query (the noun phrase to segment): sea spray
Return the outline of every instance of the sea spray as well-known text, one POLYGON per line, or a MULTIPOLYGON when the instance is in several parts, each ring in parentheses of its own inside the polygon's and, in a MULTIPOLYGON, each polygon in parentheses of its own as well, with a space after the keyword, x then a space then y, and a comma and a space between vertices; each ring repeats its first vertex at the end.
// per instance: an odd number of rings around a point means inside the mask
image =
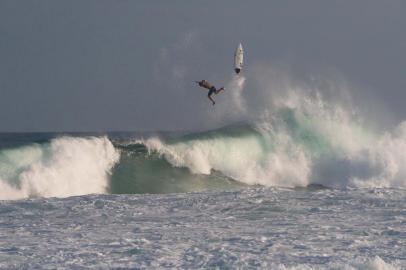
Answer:
POLYGON ((225 90, 218 95, 214 96, 215 101, 216 99, 216 104, 214 108, 210 108, 207 117, 213 123, 217 123, 221 125, 223 123, 232 123, 232 122, 245 120, 247 115, 247 110, 245 100, 243 97, 245 84, 246 82, 246 77, 241 74, 237 76, 233 74, 226 84, 225 86, 225 90))
POLYGON ((230 99, 232 104, 227 104, 229 108, 233 110, 237 113, 245 113, 246 111, 246 106, 245 101, 242 96, 242 94, 245 84, 246 79, 243 75, 239 75, 237 76, 233 76, 230 82, 226 85, 226 89, 228 93, 228 97, 226 98, 230 99))
POLYGON ((151 152, 156 152, 174 166, 188 168, 192 174, 209 174, 216 170, 233 179, 248 184, 259 184, 267 186, 306 186, 310 184, 320 184, 331 187, 406 187, 406 172, 402 169, 406 159, 403 149, 406 149, 405 123, 401 123, 395 131, 380 133, 374 132, 365 127, 357 116, 337 104, 326 102, 319 93, 310 96, 298 91, 285 95, 286 100, 277 102, 267 116, 258 119, 253 123, 245 126, 245 132, 239 133, 241 128, 231 127, 211 132, 210 136, 190 135, 174 141, 156 137, 147 138, 139 141, 151 152), (235 128, 239 132, 231 132, 235 128))

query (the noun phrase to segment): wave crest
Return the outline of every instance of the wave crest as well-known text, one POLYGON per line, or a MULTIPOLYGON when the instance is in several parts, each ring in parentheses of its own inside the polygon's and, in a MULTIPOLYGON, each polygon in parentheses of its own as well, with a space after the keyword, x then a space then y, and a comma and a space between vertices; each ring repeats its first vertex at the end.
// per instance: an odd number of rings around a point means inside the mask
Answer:
POLYGON ((3 149, 0 153, 0 186, 0 199, 16 199, 39 196, 44 197, 63 197, 75 195, 80 195, 92 193, 105 193, 108 185, 108 176, 113 166, 119 159, 119 153, 114 147, 107 137, 96 138, 96 137, 83 138, 65 137, 62 137, 51 140, 48 144, 24 146, 19 148, 11 149, 3 149))

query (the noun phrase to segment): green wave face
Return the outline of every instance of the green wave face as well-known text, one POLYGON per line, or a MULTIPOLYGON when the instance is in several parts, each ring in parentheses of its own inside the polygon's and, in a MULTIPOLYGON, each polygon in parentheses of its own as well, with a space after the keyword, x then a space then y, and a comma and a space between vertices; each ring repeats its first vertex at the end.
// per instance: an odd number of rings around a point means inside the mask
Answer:
POLYGON ((180 168, 172 166, 164 157, 155 152, 148 152, 147 148, 141 144, 136 144, 122 147, 120 161, 113 169, 109 187, 109 192, 115 194, 142 193, 172 193, 195 192, 207 190, 231 190, 244 185, 227 177, 218 172, 214 172, 210 175, 196 174, 192 174, 187 168, 181 167, 180 168))
POLYGON ((292 168, 306 170, 308 160, 314 157, 319 156, 330 151, 331 146, 309 127, 305 125, 296 117, 293 111, 288 110, 279 113, 283 121, 274 124, 271 129, 265 129, 260 125, 251 125, 247 124, 232 126, 200 133, 196 133, 178 137, 150 137, 133 144, 121 146, 121 159, 114 169, 112 178, 110 182, 110 192, 115 193, 152 193, 185 192, 215 189, 228 189, 241 186, 258 184, 263 185, 296 186, 308 185, 299 176, 288 171, 292 168), (278 167, 274 171, 274 166, 278 167))

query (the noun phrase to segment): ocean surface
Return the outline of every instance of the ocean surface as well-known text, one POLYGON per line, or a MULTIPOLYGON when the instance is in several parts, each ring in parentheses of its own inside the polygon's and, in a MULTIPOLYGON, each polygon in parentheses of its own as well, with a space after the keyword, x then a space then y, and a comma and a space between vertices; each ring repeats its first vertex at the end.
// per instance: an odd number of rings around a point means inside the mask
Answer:
POLYGON ((282 106, 263 119, 197 132, 111 133, 0 133, 0 269, 154 269, 158 268, 213 269, 406 269, 406 123, 402 123, 390 130, 375 130, 367 129, 344 111, 332 110, 318 102, 302 102, 302 107, 282 106))

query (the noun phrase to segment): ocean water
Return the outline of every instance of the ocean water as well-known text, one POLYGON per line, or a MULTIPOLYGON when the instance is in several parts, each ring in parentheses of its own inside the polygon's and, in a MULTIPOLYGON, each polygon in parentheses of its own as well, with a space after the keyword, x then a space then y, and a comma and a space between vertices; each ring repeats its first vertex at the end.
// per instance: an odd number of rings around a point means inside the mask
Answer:
MULTIPOLYGON (((406 126, 404 122, 391 129, 369 129, 349 111, 313 96, 273 104, 274 109, 262 117, 207 131, 176 133, 167 132, 86 134, 82 133, 25 133, 0 135, 0 269, 133 269, 144 268, 297 269, 406 269, 406 126)), ((244 114, 246 104, 241 103, 239 107, 244 114)))
POLYGON ((288 269, 406 269, 406 229, 405 191, 390 189, 336 190, 317 187, 299 189, 273 188, 245 188, 233 191, 216 191, 192 193, 128 195, 88 195, 65 198, 44 198, 0 202, 0 267, 4 269, 99 269, 182 268, 190 269, 203 268, 233 269, 237 268, 288 269))

